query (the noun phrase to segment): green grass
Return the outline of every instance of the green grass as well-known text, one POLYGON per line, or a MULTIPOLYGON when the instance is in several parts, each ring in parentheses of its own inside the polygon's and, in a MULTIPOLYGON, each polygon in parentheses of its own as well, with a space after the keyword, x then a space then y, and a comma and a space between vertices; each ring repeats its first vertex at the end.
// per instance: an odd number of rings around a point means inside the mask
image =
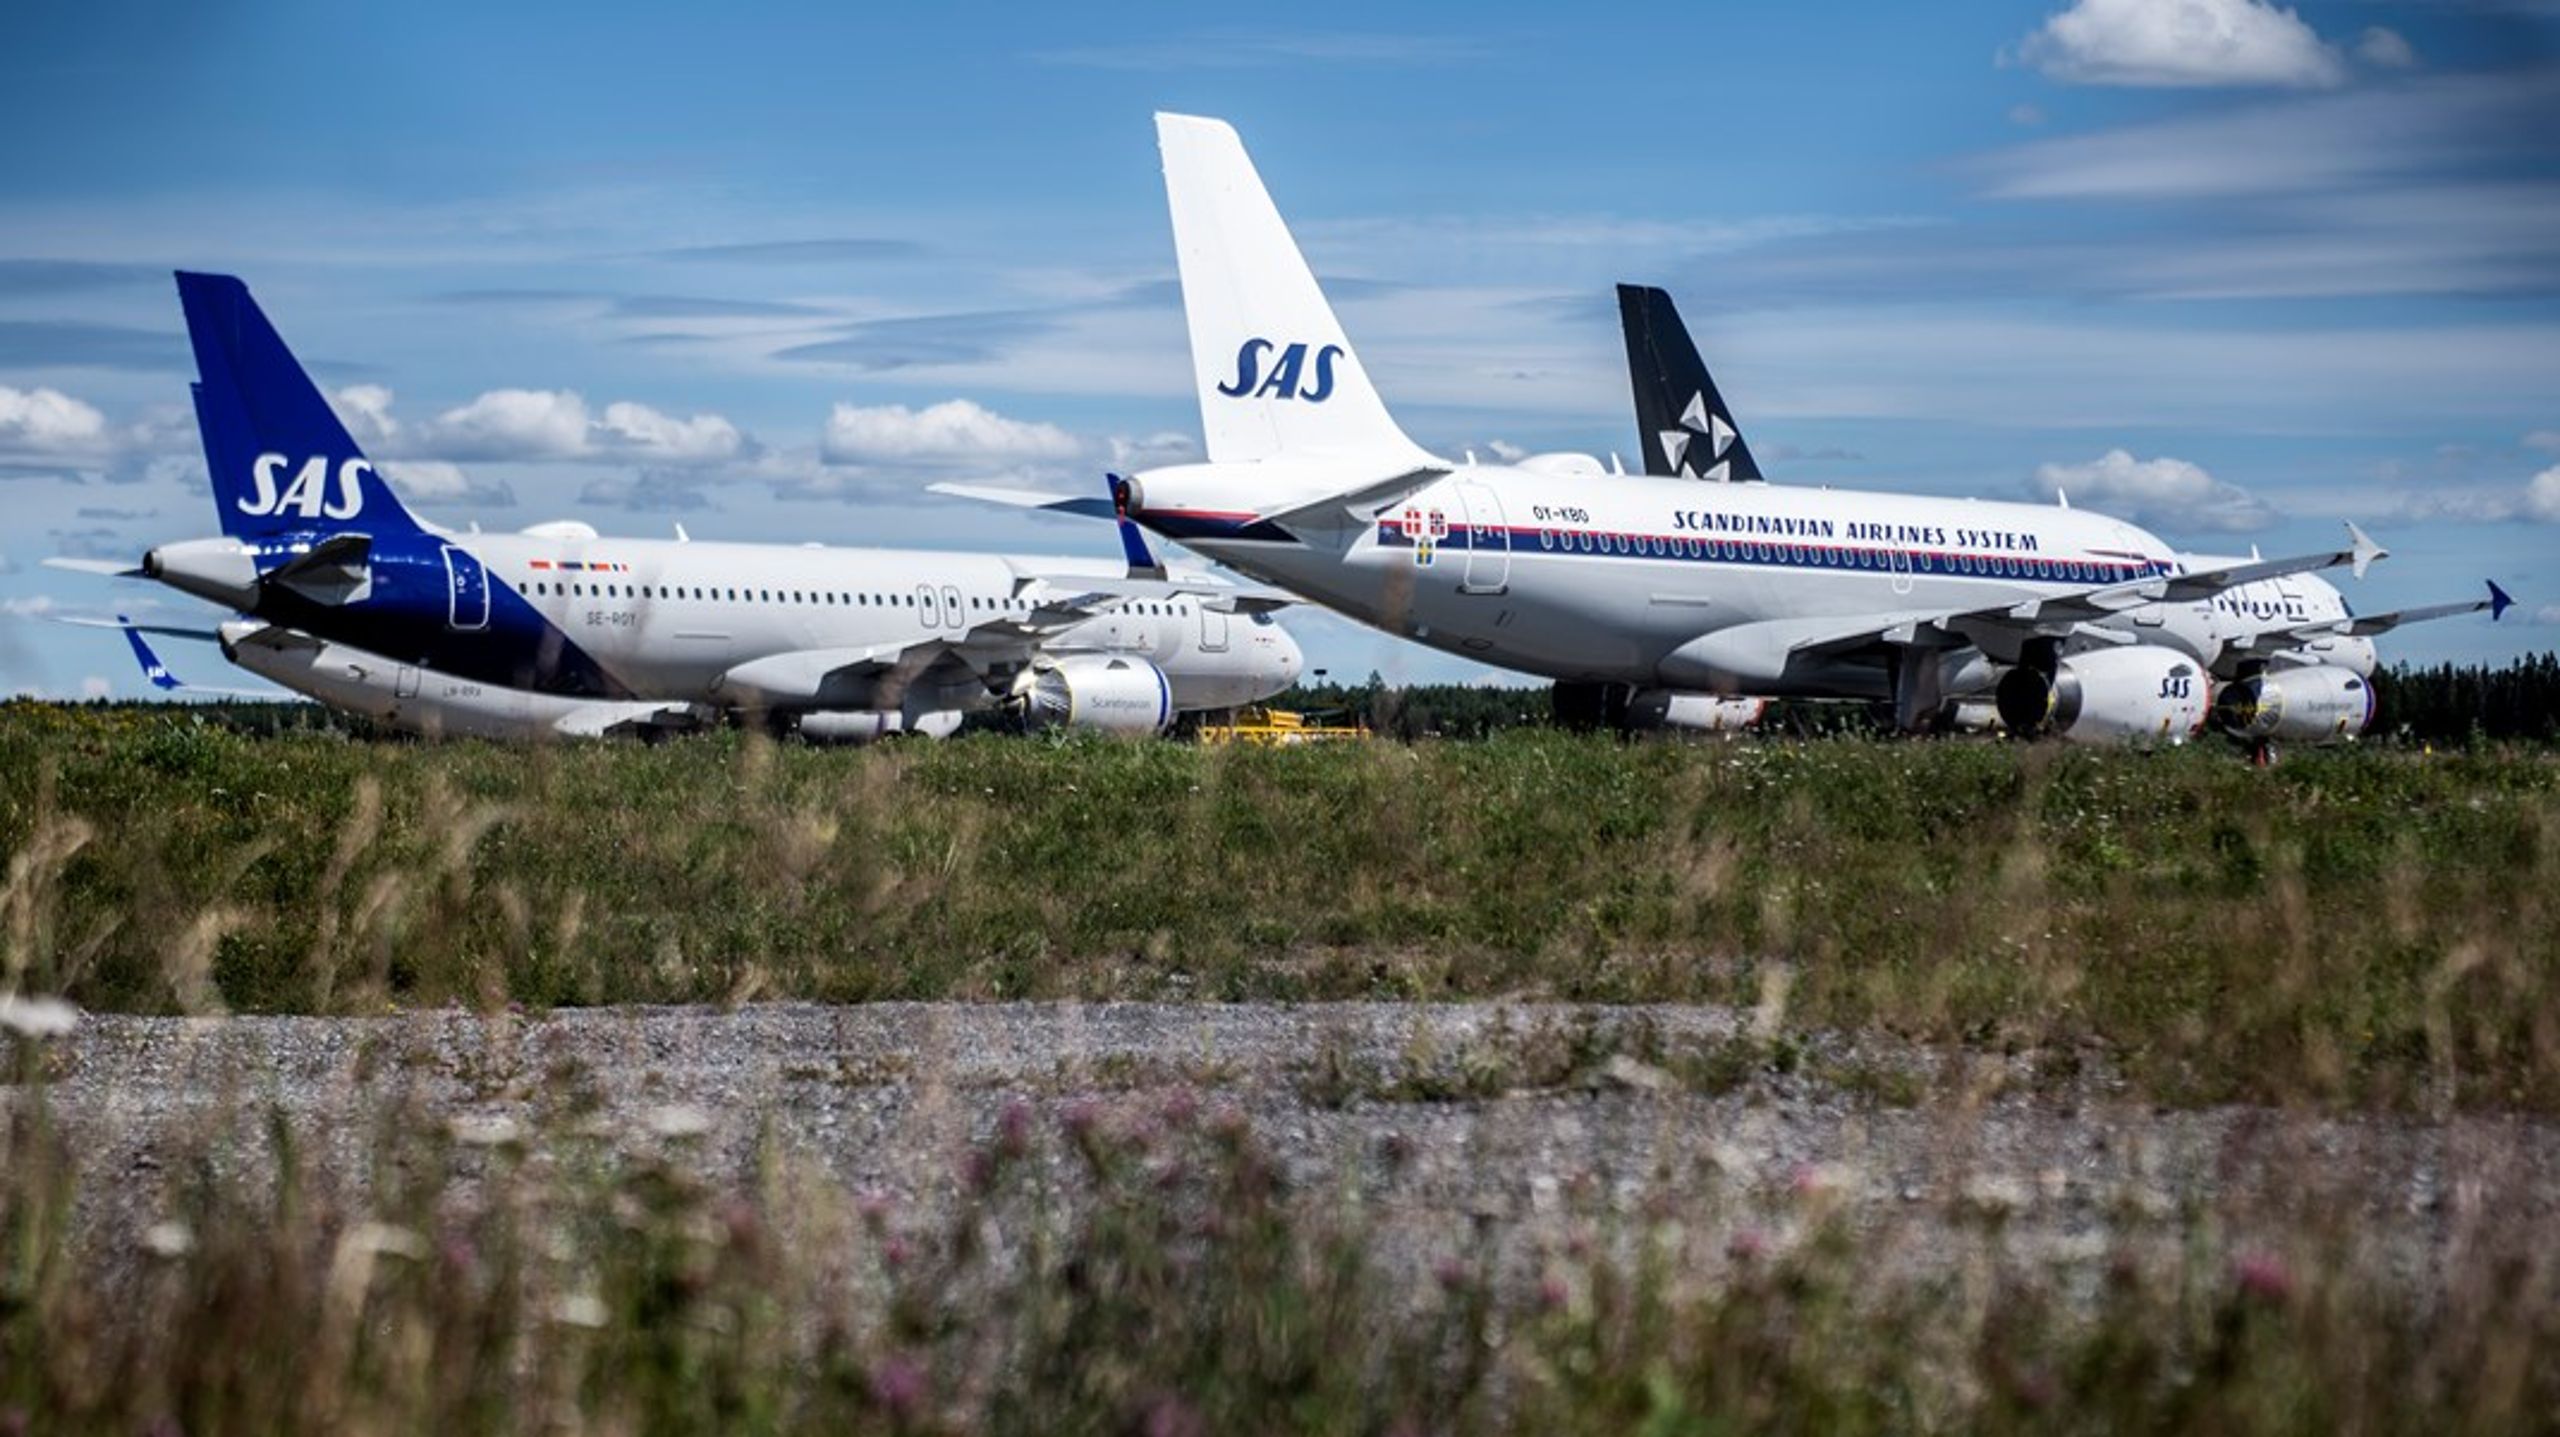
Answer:
POLYGON ((1852 1029, 2100 1063, 2157 1099, 2560 1108, 2560 757, 2545 751, 2298 751, 2278 770, 2253 771, 2217 747, 2150 755, 1970 743, 1882 744, 1853 740, 1631 745, 1532 731, 1476 743, 1253 750, 988 739, 836 752, 721 737, 652 747, 365 744, 326 735, 244 736, 184 717, 12 706, 0 711, 0 987, 59 992, 97 1010, 367 1012, 394 1006, 896 998, 1541 998, 1771 1005, 1779 1030, 1852 1029))

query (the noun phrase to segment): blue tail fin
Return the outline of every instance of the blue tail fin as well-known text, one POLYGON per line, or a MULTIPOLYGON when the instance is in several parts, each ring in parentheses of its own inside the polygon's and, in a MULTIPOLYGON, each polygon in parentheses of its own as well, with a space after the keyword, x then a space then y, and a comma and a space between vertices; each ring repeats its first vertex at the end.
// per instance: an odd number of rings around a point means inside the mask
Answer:
POLYGON ((133 650, 148 684, 164 691, 172 691, 183 687, 124 615, 119 614, 116 618, 133 650))
POLYGON ((394 495, 237 277, 180 272, 175 276, 200 377, 192 392, 223 533, 242 539, 284 533, 360 532, 375 536, 418 531, 422 527, 394 495))
POLYGON ((1113 511, 1128 567, 1129 577, 1161 580, 1167 577, 1167 569, 1152 552, 1136 522, 1129 517, 1129 485, 1127 479, 1115 474, 1106 474, 1106 481, 1112 500, 1113 511))

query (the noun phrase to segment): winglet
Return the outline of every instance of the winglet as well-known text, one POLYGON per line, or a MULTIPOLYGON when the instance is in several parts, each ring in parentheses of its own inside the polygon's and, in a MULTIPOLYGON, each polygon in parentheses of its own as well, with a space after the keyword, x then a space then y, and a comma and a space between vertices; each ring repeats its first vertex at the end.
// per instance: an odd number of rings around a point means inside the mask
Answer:
POLYGON ((2373 562, 2389 556, 2387 551, 2351 521, 2347 521, 2346 525, 2352 540, 2351 558, 2352 572, 2356 578, 2362 579, 2373 562))
POLYGON ((1112 510, 1128 566, 1128 577, 1135 579, 1164 580, 1167 576, 1167 569, 1151 551, 1141 531, 1129 514, 1130 488, 1128 480, 1118 474, 1106 474, 1106 483, 1111 498, 1112 510))
POLYGON ((127 615, 117 614, 116 621, 130 644, 147 682, 154 687, 164 691, 173 691, 182 687, 133 625, 127 615))
POLYGON ((2489 606, 2493 622, 2497 621, 2515 602, 2511 596, 2492 580, 2488 580, 2487 585, 2489 606))

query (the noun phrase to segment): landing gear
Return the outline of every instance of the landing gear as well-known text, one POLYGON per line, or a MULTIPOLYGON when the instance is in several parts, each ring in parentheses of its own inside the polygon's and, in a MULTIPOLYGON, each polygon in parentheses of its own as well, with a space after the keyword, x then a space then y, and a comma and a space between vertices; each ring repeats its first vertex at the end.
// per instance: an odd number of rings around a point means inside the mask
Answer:
POLYGON ((2249 745, 2249 755, 2252 766, 2262 768, 2269 768, 2277 765, 2280 761, 2280 752, 2276 744, 2269 740, 2259 739, 2249 745))
POLYGON ((1555 726, 1570 732, 1625 731, 1628 727, 1629 702, 1633 691, 1627 684, 1559 681, 1552 686, 1551 713, 1555 726))

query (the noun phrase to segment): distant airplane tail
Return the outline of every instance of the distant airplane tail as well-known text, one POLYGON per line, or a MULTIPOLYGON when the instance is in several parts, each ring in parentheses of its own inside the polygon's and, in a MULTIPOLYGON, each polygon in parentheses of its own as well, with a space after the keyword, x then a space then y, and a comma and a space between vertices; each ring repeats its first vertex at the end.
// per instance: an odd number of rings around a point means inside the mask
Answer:
POLYGON ((1761 481, 1763 475, 1668 294, 1662 289, 1621 284, 1617 288, 1646 474, 1720 481, 1761 481))
POLYGON ((164 692, 176 690, 183 687, 147 643, 139 630, 131 625, 124 615, 118 614, 117 622, 130 645, 146 680, 151 686, 164 692))
POLYGON ((191 388, 222 531, 231 537, 251 539, 286 533, 361 533, 376 536, 422 530, 364 454, 237 277, 180 271, 175 276, 200 377, 191 388))
POLYGON ((1258 461, 1283 455, 1354 458, 1402 469, 1433 463, 1393 422, 1232 127, 1215 119, 1158 113, 1157 125, 1208 458, 1217 463, 1258 461))

